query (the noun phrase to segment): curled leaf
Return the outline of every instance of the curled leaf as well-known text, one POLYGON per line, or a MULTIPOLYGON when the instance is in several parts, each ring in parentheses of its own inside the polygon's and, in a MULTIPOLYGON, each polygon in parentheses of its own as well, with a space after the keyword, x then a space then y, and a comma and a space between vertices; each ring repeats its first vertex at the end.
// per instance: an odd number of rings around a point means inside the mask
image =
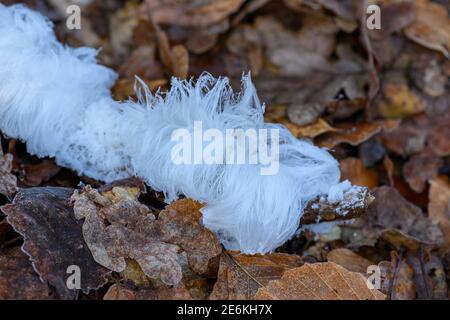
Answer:
POLYGON ((57 299, 73 299, 76 295, 76 290, 69 289, 66 284, 66 280, 69 276, 67 272, 68 268, 74 265, 79 267, 81 272, 81 289, 87 293, 91 289, 97 289, 106 283, 105 277, 111 272, 94 262, 81 233, 81 227, 77 222, 69 202, 70 196, 73 192, 73 189, 63 188, 46 187, 44 188, 30 188, 21 190, 16 196, 12 204, 6 205, 1 208, 7 216, 7 221, 12 225, 14 229, 24 237, 24 243, 22 249, 29 257, 36 271, 42 279, 55 288, 57 299))
POLYGON ((136 261, 148 277, 154 279, 159 279, 167 285, 174 285, 180 282, 182 277, 181 268, 177 260, 178 246, 162 242, 160 225, 147 207, 136 200, 139 193, 130 188, 115 186, 109 191, 102 193, 88 186, 80 191, 76 190, 71 198, 74 205, 74 212, 77 219, 84 219, 83 228, 83 236, 96 262, 109 269, 118 272, 123 272, 126 267, 126 258, 130 258, 136 261))

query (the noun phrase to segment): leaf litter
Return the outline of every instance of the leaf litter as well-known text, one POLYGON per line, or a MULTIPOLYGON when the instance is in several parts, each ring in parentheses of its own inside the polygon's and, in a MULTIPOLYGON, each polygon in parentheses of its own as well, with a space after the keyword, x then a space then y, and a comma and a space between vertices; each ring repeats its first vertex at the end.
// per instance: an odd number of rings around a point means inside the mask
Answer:
POLYGON ((113 89, 114 98, 122 100, 134 95, 134 76, 138 75, 154 91, 167 88, 172 75, 182 78, 194 77, 205 71, 230 77, 234 86, 243 72, 250 71, 266 107, 265 120, 285 125, 297 137, 328 148, 341 164, 342 178, 370 188, 375 198, 365 213, 351 223, 331 221, 327 234, 314 235, 315 228, 302 232, 272 254, 250 256, 224 250, 215 235, 202 225, 201 204, 187 198, 166 205, 159 194, 133 179, 105 185, 59 167, 52 159, 37 159, 27 154, 22 142, 4 138, 0 157, 0 297, 5 298, 32 299, 74 299, 97 297, 115 300, 136 299, 445 299, 449 297, 447 282, 450 268, 449 219, 449 142, 450 118, 448 110, 450 65, 449 54, 448 9, 439 1, 375 1, 382 9, 382 30, 365 30, 360 23, 364 8, 355 1, 230 1, 216 0, 186 1, 150 0, 129 2, 88 0, 82 3, 84 28, 79 32, 68 32, 63 25, 65 10, 61 1, 28 1, 54 20, 59 37, 70 44, 103 47, 98 60, 118 71, 119 77, 113 89), (67 265, 79 265, 83 274, 81 292, 66 289, 67 265), (367 289, 367 268, 373 265, 380 267, 382 277, 380 291, 367 289))

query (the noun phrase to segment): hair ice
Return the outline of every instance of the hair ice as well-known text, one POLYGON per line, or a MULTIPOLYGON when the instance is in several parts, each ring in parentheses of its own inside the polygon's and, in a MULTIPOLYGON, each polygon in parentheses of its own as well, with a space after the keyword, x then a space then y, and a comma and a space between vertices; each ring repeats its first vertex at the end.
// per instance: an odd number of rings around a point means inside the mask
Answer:
POLYGON ((0 5, 0 128, 6 135, 26 141, 29 152, 41 157, 55 157, 58 164, 71 168, 82 174, 107 182, 133 175, 139 176, 154 189, 164 192, 167 203, 183 195, 205 203, 202 213, 205 226, 216 232, 225 247, 249 253, 264 253, 275 249, 294 235, 307 202, 319 195, 327 195, 331 187, 334 195, 340 176, 337 161, 326 151, 294 137, 283 125, 265 123, 263 118, 264 108, 248 75, 242 77, 242 93, 234 95, 227 78, 214 78, 206 73, 194 82, 172 79, 169 92, 152 95, 144 84, 138 90, 139 101, 118 102, 111 98, 110 89, 117 77, 113 71, 96 63, 96 50, 89 48, 71 48, 58 42, 53 32, 51 22, 38 13, 20 5, 8 6, 0 5), (170 160, 174 143, 171 139, 172 131, 182 128, 192 132, 195 121, 202 121, 204 129, 214 128, 224 132, 228 129, 279 129, 279 169, 276 175, 260 175, 260 164, 219 165, 174 164, 170 160))

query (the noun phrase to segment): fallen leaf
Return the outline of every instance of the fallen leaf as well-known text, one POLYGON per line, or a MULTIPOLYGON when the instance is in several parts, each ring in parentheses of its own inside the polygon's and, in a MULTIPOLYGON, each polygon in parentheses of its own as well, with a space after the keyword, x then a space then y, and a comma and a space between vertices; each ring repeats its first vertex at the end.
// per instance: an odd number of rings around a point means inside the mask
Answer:
POLYGON ((450 112, 446 111, 442 114, 437 114, 433 116, 431 120, 430 127, 427 138, 427 146, 431 149, 434 154, 438 156, 443 157, 450 155, 450 139, 447 138, 450 136, 450 112))
POLYGON ((0 194, 2 194, 9 198, 10 198, 18 191, 17 184, 17 180, 16 176, 11 173, 12 167, 13 157, 11 154, 7 154, 3 155, 0 151, 0 194))
POLYGON ((139 23, 138 4, 134 2, 127 2, 123 7, 113 12, 109 18, 109 29, 115 31, 110 33, 109 45, 111 46, 115 63, 122 63, 128 56, 133 44, 133 32, 135 28, 139 23))
POLYGON ((47 284, 41 281, 38 275, 34 270, 27 256, 21 251, 19 247, 15 247, 0 251, 0 300, 48 300, 53 298, 51 290, 47 284))
POLYGON ((423 152, 423 153, 412 156, 405 164, 403 168, 403 175, 406 181, 414 192, 420 193, 424 191, 426 187, 429 180, 434 179, 438 175, 440 167, 444 166, 443 165, 443 160, 439 157, 435 156, 432 154, 423 152))
POLYGON ((404 156, 419 153, 427 148, 426 152, 430 152, 439 157, 444 157, 450 154, 450 141, 447 136, 450 136, 450 112, 443 111, 429 116, 424 114, 420 114, 403 119, 399 126, 390 130, 384 131, 381 135, 381 139, 384 145, 390 150, 400 155, 404 156))
POLYGON ((450 34, 449 30, 450 20, 448 13, 445 7, 437 3, 426 0, 415 1, 415 8, 416 18, 412 24, 405 28, 404 32, 407 37, 421 45, 433 50, 441 51, 447 58, 450 58, 449 52, 450 44, 450 34))
POLYGON ((424 100, 407 85, 406 80, 402 74, 399 81, 394 75, 392 75, 387 77, 386 82, 382 85, 383 99, 379 104, 378 107, 379 112, 382 117, 390 119, 397 119, 422 112, 426 109, 426 104, 424 100))
POLYGON ((379 179, 376 171, 374 171, 367 169, 359 158, 349 157, 340 161, 341 173, 341 180, 349 180, 353 185, 364 186, 368 187, 369 189, 373 189, 379 185, 379 179))
POLYGON ((68 289, 66 283, 68 266, 77 265, 81 270, 81 288, 86 294, 89 290, 98 288, 106 283, 105 277, 111 272, 95 263, 83 239, 80 226, 75 219, 69 200, 73 190, 65 188, 44 187, 46 188, 32 188, 22 189, 16 196, 12 204, 5 205, 1 209, 7 216, 7 221, 12 225, 14 229, 24 237, 23 251, 29 256, 34 268, 41 278, 55 288, 55 297, 59 299, 74 299, 77 291, 68 289))
POLYGON ((216 23, 220 22, 227 18, 229 15, 238 10, 240 6, 244 3, 244 0, 209 0, 198 2, 194 2, 187 0, 183 0, 174 2, 170 0, 145 0, 145 8, 149 13, 157 24, 169 25, 193 28, 204 28, 216 23))
POLYGON ((376 227, 380 227, 383 229, 394 229, 404 234, 417 239, 423 243, 434 246, 439 245, 442 241, 442 233, 436 223, 426 217, 420 208, 405 200, 396 189, 386 186, 382 186, 372 191, 375 198, 374 202, 368 208, 366 215, 371 226, 376 227))
POLYGON ((156 37, 158 45, 158 49, 160 58, 166 68, 174 76, 178 78, 183 79, 187 78, 189 69, 189 53, 183 45, 176 45, 171 47, 169 39, 167 35, 158 25, 154 24, 154 27, 156 31, 156 37))
POLYGON ((380 141, 377 136, 366 141, 359 145, 358 150, 358 156, 362 161, 365 167, 371 167, 384 158, 386 154, 386 149, 380 141))
POLYGON ((389 298, 392 300, 412 300, 416 298, 416 287, 414 279, 414 270, 400 254, 400 256, 395 252, 391 252, 391 262, 386 264, 380 263, 379 266, 385 269, 381 272, 384 273, 383 278, 385 282, 384 287, 386 287, 389 292, 389 298))
POLYGON ((181 199, 171 204, 158 214, 158 218, 163 224, 162 228, 165 241, 179 245, 187 254, 188 262, 191 269, 196 273, 203 276, 216 276, 219 264, 219 258, 222 251, 221 245, 215 234, 210 231, 200 224, 202 215, 199 211, 203 205, 190 199, 181 199))
POLYGON ((301 266, 303 263, 301 256, 276 253, 261 255, 255 255, 251 256, 242 254, 235 252, 227 252, 222 254, 220 264, 217 281, 209 298, 215 300, 237 300, 248 299, 254 296, 260 287, 268 284, 270 280, 280 279, 283 273, 287 270, 301 266))
POLYGON ((299 138, 314 138, 328 132, 335 132, 339 130, 329 125, 324 119, 320 118, 312 124, 304 126, 298 126, 294 124, 287 121, 284 124, 290 131, 293 135, 299 138))
POLYGON ((335 249, 331 251, 327 254, 327 261, 335 263, 343 267, 349 271, 354 272, 358 272, 364 275, 366 275, 369 266, 374 264, 369 260, 362 257, 350 250, 345 248, 338 248, 340 249, 335 249))
POLYGON ((450 184, 447 178, 442 176, 434 179, 430 181, 429 199, 430 199, 428 206, 428 213, 431 219, 438 221, 439 227, 442 231, 444 238, 443 244, 440 249, 445 253, 450 252, 450 184))
POLYGON ((195 54, 202 54, 212 49, 216 43, 218 38, 218 35, 214 33, 203 32, 199 29, 198 31, 192 32, 189 36, 186 42, 186 46, 189 51, 195 54))
POLYGON ((77 219, 84 219, 83 228, 83 236, 96 262, 109 269, 118 272, 123 272, 126 267, 126 257, 135 260, 149 278, 159 280, 168 285, 174 285, 180 282, 182 277, 181 268, 177 260, 178 246, 160 241, 162 237, 160 225, 151 211, 144 205, 138 202, 136 197, 140 194, 129 188, 116 186, 102 194, 88 186, 80 191, 76 190, 71 197, 74 207, 74 214, 77 219))
POLYGON ((380 135, 381 141, 385 147, 399 155, 405 156, 420 152, 425 148, 430 120, 425 114, 419 114, 402 120, 400 124, 394 129, 385 131, 380 135))
POLYGON ((41 185, 44 182, 48 181, 53 177, 60 172, 61 169, 53 160, 45 159, 40 162, 41 163, 35 164, 26 164, 22 166, 25 172, 25 177, 23 181, 27 186, 33 186, 33 187, 41 185))
POLYGON ((189 54, 187 50, 184 46, 180 45, 175 45, 171 50, 170 57, 171 55, 172 65, 172 72, 174 76, 180 79, 185 79, 188 77, 189 67, 189 54))
POLYGON ((383 300, 387 297, 378 290, 368 288, 365 277, 359 273, 355 272, 351 272, 340 266, 330 261, 325 263, 306 264, 301 267, 289 270, 284 273, 281 279, 269 282, 267 286, 260 288, 253 299, 272 300, 383 300))
POLYGON ((398 125, 398 122, 394 120, 395 121, 380 121, 368 123, 362 123, 358 124, 348 123, 340 124, 339 126, 335 126, 339 131, 327 133, 319 137, 315 142, 318 145, 322 147, 330 148, 330 149, 342 143, 347 143, 351 145, 356 146, 369 139, 383 130, 381 129, 388 129, 390 130, 398 125))
POLYGON ((177 285, 169 288, 168 287, 154 288, 134 288, 132 285, 114 284, 110 287, 102 299, 107 300, 190 300, 192 299, 185 287, 181 283, 177 285))
POLYGON ((429 249, 425 249, 418 252, 408 253, 406 260, 414 271, 414 279, 416 287, 417 298, 422 300, 427 299, 432 299, 447 300, 448 298, 446 276, 443 264, 439 258, 431 254, 429 249))
POLYGON ((313 124, 318 120, 321 114, 326 110, 326 104, 323 100, 322 102, 296 103, 290 104, 287 111, 288 119, 294 124, 301 127, 313 124))
POLYGON ((157 50, 154 44, 147 44, 139 47, 133 50, 131 54, 125 62, 119 67, 118 72, 121 77, 128 78, 133 78, 137 76, 144 79, 159 79, 163 78, 163 70, 162 66, 160 62, 156 60, 156 54, 157 50))
POLYGON ((394 185, 394 177, 393 179, 394 171, 394 163, 387 154, 385 156, 383 159, 383 166, 386 172, 387 177, 389 182, 389 184, 392 188, 394 185))

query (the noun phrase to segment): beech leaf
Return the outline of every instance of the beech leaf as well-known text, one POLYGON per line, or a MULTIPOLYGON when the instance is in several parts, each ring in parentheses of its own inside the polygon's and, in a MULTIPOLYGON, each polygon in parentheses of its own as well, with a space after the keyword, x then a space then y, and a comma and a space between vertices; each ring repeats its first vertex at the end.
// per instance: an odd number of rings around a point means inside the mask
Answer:
POLYGON ((259 299, 276 300, 280 299, 291 300, 384 300, 386 296, 378 290, 368 288, 365 277, 359 273, 355 272, 351 272, 339 265, 331 262, 324 263, 306 264, 301 267, 292 269, 285 272, 283 276, 278 280, 270 281, 267 286, 260 288, 254 298, 259 299))

